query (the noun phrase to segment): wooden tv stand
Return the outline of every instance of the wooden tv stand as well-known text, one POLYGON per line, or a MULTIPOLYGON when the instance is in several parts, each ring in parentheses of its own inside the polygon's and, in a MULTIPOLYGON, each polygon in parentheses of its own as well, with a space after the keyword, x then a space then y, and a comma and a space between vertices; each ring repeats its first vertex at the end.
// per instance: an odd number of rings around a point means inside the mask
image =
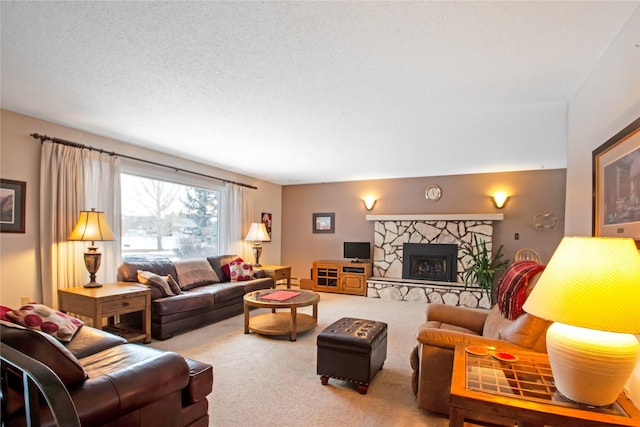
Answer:
POLYGON ((312 291, 328 292, 366 296, 367 288, 367 280, 372 274, 372 262, 366 262, 334 261, 328 260, 313 261, 312 284, 312 291))

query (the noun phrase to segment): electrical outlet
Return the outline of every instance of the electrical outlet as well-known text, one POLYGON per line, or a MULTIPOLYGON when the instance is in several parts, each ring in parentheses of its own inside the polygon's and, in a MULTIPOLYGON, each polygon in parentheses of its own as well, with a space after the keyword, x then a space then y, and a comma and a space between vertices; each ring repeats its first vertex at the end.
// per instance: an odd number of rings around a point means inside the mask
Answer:
POLYGON ((21 305, 23 306, 28 304, 31 300, 32 299, 28 296, 25 296, 21 297, 21 305))
POLYGON ((519 240, 519 233, 515 233, 514 235, 514 239, 517 240, 519 240))

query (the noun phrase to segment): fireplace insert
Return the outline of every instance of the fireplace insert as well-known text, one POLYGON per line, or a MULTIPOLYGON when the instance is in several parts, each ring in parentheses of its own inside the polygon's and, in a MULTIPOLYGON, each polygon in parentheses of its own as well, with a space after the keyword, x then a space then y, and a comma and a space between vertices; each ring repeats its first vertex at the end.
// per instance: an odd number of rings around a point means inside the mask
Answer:
POLYGON ((455 244, 427 244, 405 243, 403 246, 403 269, 402 278, 409 279, 440 281, 457 282, 457 260, 458 246, 455 244))

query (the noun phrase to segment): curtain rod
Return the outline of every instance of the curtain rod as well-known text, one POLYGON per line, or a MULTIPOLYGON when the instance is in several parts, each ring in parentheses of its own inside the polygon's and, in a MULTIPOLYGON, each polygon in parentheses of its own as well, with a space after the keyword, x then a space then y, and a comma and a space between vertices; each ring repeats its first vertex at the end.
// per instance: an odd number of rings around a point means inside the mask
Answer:
POLYGON ((97 151, 111 156, 115 156, 166 168, 171 169, 178 172, 182 172, 216 180, 227 183, 235 184, 241 186, 253 189, 257 189, 257 187, 242 183, 189 170, 164 164, 148 160, 127 155, 92 147, 87 145, 63 139, 50 137, 46 135, 41 135, 37 133, 29 134, 35 139, 39 139, 42 144, 45 141, 50 141, 54 143, 92 151, 97 151))

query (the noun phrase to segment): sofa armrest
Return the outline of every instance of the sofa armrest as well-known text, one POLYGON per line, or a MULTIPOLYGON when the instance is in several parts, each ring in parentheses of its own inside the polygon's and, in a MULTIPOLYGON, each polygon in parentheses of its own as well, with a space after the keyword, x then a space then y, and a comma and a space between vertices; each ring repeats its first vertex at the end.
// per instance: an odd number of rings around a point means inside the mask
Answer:
POLYGON ((483 330, 485 321, 489 312, 488 310, 448 305, 444 304, 432 303, 427 305, 426 312, 426 321, 435 321, 452 325, 468 329, 481 336, 483 330))
POLYGON ((184 358, 175 352, 163 351, 136 344, 123 344, 81 359, 90 379, 107 378, 117 392, 121 415, 142 407, 174 392, 180 391, 186 387, 189 381, 189 368, 184 358))
POLYGON ((462 343, 471 346, 494 346, 497 350, 504 351, 525 351, 523 347, 502 340, 470 334, 458 331, 441 329, 433 327, 427 322, 419 327, 417 335, 417 340, 422 344, 447 349, 454 350, 456 344, 462 343))

